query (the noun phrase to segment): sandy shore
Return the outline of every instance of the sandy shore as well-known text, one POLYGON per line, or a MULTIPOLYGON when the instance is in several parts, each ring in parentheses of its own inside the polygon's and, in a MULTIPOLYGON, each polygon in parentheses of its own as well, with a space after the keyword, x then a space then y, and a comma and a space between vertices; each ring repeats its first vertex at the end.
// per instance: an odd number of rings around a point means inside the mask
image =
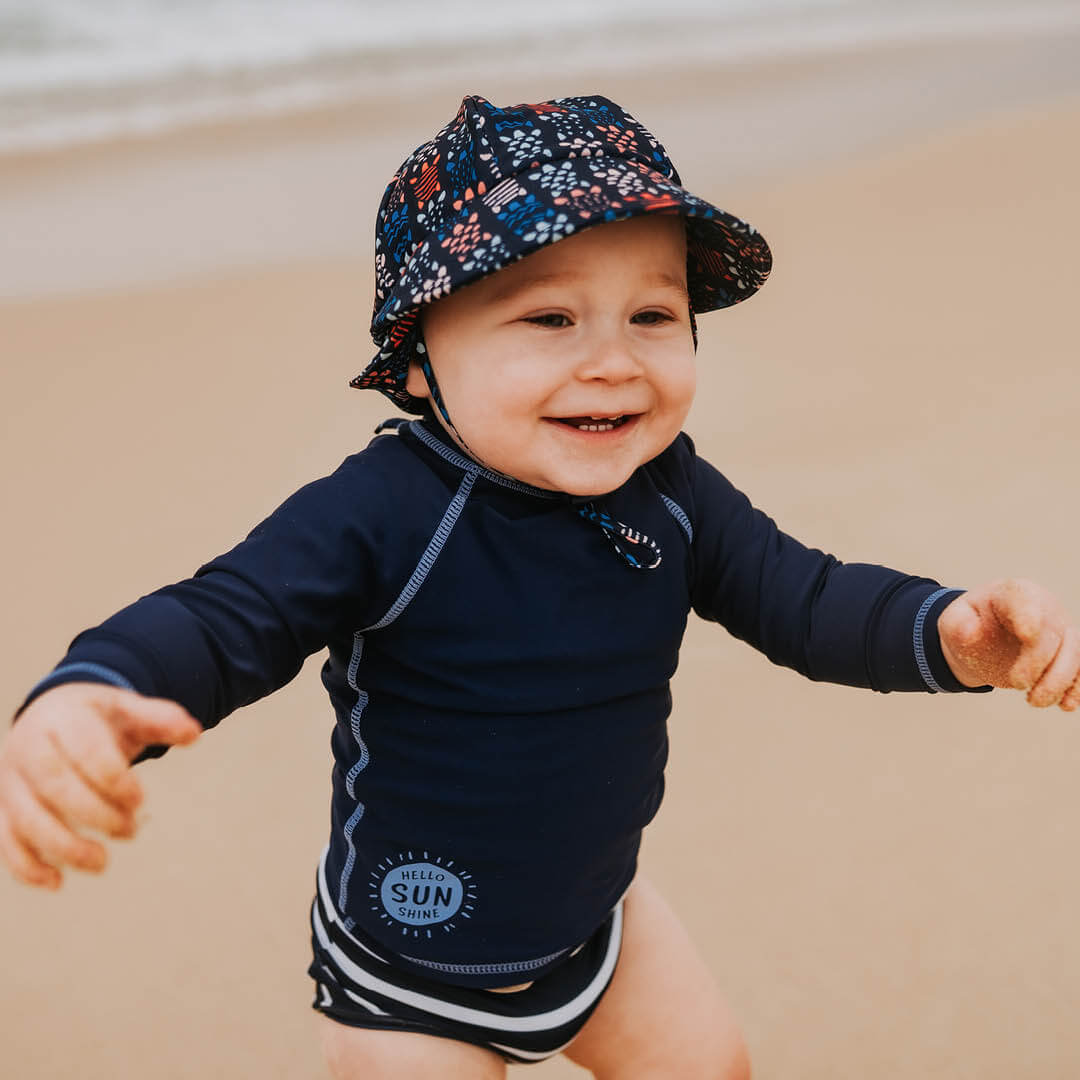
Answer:
MULTIPOLYGON (((1080 746, 1075 720, 1027 711, 1019 697, 885 697, 808 683, 775 668, 712 626, 691 625, 677 682, 667 804, 646 838, 644 865, 680 912, 742 1019, 760 1078, 1073 1076, 1080 1073, 1073 1021, 1080 998, 1079 878, 1073 834, 1080 746)), ((1003 111, 933 134, 911 135, 753 184, 747 172, 721 186, 722 148, 698 140, 709 111, 676 110, 671 94, 641 95, 636 111, 664 137, 689 184, 755 221, 775 247, 775 278, 752 304, 702 319, 701 392, 688 426, 701 450, 789 531, 844 558, 880 561, 962 585, 1009 573, 1044 579, 1080 613, 1076 320, 1080 234, 1080 100, 1003 111)), ((288 493, 362 445, 387 406, 344 385, 367 361, 371 283, 367 260, 341 247, 163 284, 7 303, 0 311, 4 358, 5 631, 0 700, 9 713, 80 628, 230 546, 288 493)), ((223 724, 197 747, 145 767, 149 815, 137 844, 117 850, 104 880, 72 879, 60 895, 37 895, 0 879, 0 1061, 17 1078, 320 1077, 309 1025, 305 916, 326 825, 329 717, 314 658, 296 683, 223 724)), ((260 150, 302 169, 303 127, 252 134, 260 150)), ((356 233, 365 241, 385 167, 358 187, 356 233)), ((95 185, 124 174, 123 150, 87 175, 95 185)), ((20 166, 41 205, 45 162, 20 166)), ((561 1061, 531 1071, 550 1078, 584 1075, 561 1061)), ((385 131, 363 144, 393 166, 385 131)), ((188 143, 186 175, 197 175, 202 158, 188 143)))

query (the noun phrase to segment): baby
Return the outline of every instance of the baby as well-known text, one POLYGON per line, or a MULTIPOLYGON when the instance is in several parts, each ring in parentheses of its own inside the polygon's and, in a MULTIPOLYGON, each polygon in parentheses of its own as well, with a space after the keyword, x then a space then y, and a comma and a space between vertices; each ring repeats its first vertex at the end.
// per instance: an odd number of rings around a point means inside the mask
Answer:
POLYGON ((368 447, 294 495, 235 548, 76 637, 62 663, 32 689, 0 751, 0 853, 20 881, 56 889, 64 867, 101 871, 106 849, 85 831, 130 837, 142 790, 129 765, 180 743, 289 681, 312 652, 328 650, 321 675, 336 714, 331 831, 316 874, 310 971, 326 1057, 334 1077, 489 1078, 561 1051, 598 1077, 743 1078, 750 1072, 744 1044, 714 982, 669 906, 635 867, 640 837, 662 800, 671 678, 690 609, 809 678, 890 691, 1025 689, 1031 705, 1080 707, 1080 635, 1052 595, 1029 582, 1003 581, 965 592, 871 564, 845 564, 786 535, 697 453, 682 428, 695 392, 696 315, 744 300, 766 280, 770 251, 753 228, 686 191, 660 143, 617 105, 598 95, 502 108, 470 95, 449 125, 411 154, 387 188, 376 223, 375 361, 352 385, 377 389, 420 419, 386 421, 368 447))

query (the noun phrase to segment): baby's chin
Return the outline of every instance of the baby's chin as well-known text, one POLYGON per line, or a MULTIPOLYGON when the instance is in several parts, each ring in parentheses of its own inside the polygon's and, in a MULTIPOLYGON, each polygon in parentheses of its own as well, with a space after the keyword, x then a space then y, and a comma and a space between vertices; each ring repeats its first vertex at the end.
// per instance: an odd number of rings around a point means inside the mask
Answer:
POLYGON ((598 460, 594 447, 590 454, 581 454, 580 450, 567 454, 564 445, 551 446, 544 440, 531 445, 523 452, 509 452, 492 440, 485 439, 479 431, 465 451, 481 464, 511 478, 535 488, 582 498, 596 498, 610 493, 624 485, 640 464, 632 448, 624 447, 598 460))
POLYGON ((546 483, 534 485, 557 491, 579 498, 596 498, 612 493, 628 481, 634 470, 627 471, 607 469, 587 474, 575 472, 549 477, 546 483))

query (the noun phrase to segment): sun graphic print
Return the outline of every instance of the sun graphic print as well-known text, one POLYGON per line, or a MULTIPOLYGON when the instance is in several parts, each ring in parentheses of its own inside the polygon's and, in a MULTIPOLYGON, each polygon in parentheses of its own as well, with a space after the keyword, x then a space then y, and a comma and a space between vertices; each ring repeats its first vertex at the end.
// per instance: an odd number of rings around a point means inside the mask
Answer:
POLYGON ((433 931, 452 932, 458 928, 458 919, 470 919, 475 908, 476 887, 471 874, 452 860, 424 851, 417 858, 412 850, 382 859, 369 877, 369 898, 372 902, 371 909, 386 924, 400 928, 402 934, 414 938, 432 938, 433 931))

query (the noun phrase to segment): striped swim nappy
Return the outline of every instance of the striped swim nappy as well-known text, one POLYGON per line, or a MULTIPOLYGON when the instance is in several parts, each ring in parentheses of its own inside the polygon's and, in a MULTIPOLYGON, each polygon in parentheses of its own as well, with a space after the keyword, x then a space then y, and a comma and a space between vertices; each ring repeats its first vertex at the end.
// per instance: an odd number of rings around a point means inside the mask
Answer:
POLYGON ((308 972, 317 983, 313 1007, 337 1022, 360 1028, 406 1031, 449 1038, 485 1047, 512 1063, 534 1063, 562 1051, 582 1029, 610 983, 619 954, 622 928, 622 901, 590 939, 524 989, 508 992, 453 986, 401 970, 394 965, 392 954, 378 953, 344 928, 338 915, 318 892, 311 908, 313 960, 308 972))

